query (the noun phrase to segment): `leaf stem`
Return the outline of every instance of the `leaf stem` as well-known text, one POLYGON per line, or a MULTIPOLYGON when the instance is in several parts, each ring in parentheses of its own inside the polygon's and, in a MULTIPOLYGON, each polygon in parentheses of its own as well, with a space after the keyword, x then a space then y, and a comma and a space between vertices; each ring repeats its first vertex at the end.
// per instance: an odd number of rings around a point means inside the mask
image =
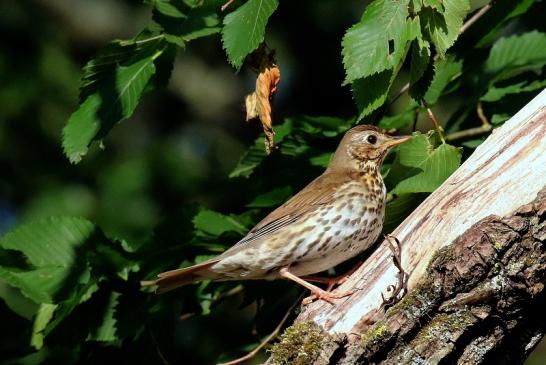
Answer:
POLYGON ((442 143, 444 144, 446 143, 446 139, 444 137, 443 130, 438 121, 436 117, 430 108, 423 99, 422 102, 426 109, 429 117, 431 120, 433 124, 435 129, 439 136, 442 143))

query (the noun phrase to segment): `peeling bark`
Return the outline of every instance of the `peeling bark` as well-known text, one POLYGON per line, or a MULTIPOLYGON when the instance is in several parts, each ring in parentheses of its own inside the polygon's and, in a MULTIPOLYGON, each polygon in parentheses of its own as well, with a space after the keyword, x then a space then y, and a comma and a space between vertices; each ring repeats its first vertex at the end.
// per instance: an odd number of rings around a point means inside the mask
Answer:
MULTIPOLYGON (((436 191, 432 194, 392 233, 402 241, 403 266, 410 274, 410 291, 401 301, 384 313, 378 309, 381 302, 380 294, 395 280, 396 272, 385 241, 340 290, 360 289, 355 294, 332 305, 318 302, 306 307, 296 321, 296 326, 312 323, 318 324, 324 335, 318 352, 303 364, 521 364, 546 332, 546 317, 542 314, 546 306, 546 191, 546 91, 543 92, 496 132, 436 191)), ((268 364, 284 363, 270 358, 268 364)), ((280 344, 287 346, 287 339, 282 337, 280 344)), ((305 336, 298 341, 306 344, 305 336)))

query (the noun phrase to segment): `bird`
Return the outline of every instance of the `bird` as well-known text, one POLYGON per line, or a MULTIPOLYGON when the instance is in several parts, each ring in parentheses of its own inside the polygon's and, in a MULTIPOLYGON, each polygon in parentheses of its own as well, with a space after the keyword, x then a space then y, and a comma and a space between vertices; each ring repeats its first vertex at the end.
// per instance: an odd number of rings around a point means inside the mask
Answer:
POLYGON ((396 146, 409 140, 412 136, 392 136, 382 129, 369 125, 358 125, 347 131, 341 140, 326 170, 299 192, 264 218, 237 243, 218 256, 196 265, 160 273, 157 278, 142 284, 156 286, 156 293, 164 293, 188 284, 203 280, 224 281, 228 280, 281 279, 291 280, 310 290, 314 299, 321 299, 331 303, 335 300, 351 294, 353 292, 338 293, 330 291, 332 284, 325 291, 310 281, 332 283, 331 279, 310 276, 329 269, 370 249, 382 232, 386 200, 386 190, 380 171, 381 166, 389 151, 396 146))

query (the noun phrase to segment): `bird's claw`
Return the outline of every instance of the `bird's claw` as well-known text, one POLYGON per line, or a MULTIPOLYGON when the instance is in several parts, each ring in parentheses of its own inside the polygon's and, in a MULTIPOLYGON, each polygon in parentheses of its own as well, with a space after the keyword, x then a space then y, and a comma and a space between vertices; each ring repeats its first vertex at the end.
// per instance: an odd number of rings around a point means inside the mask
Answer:
POLYGON ((404 270, 402 266, 401 255, 401 244, 399 240, 395 237, 390 235, 386 235, 385 238, 389 245, 390 250, 393 254, 393 262, 399 271, 397 285, 389 285, 386 292, 391 292, 387 298, 381 292, 382 299, 383 301, 381 307, 385 310, 398 302, 407 292, 407 284, 408 274, 404 270), (396 244, 393 244, 391 240, 394 240, 396 244))

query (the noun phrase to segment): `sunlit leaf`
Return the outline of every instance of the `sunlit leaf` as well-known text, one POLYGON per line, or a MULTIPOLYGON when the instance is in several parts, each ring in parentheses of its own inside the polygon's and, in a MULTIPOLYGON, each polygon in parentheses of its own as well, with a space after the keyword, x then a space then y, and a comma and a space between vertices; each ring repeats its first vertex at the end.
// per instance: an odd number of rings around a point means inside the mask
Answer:
POLYGON ((39 303, 53 303, 54 298, 64 293, 72 291, 78 282, 87 281, 89 275, 87 266, 81 262, 84 258, 77 254, 90 240, 94 239, 95 227, 91 222, 83 219, 67 217, 53 217, 20 226, 0 238, 0 245, 3 249, 16 250, 22 252, 33 267, 28 270, 0 266, 0 277, 10 284, 18 288, 31 299, 39 303))
POLYGON ((193 221, 195 228, 199 231, 209 235, 218 236, 227 232, 235 232, 241 234, 245 234, 248 229, 234 217, 225 215, 209 210, 202 210, 194 217, 193 221))
POLYGON ((397 156, 397 161, 389 173, 388 179, 399 179, 392 192, 396 194, 428 192, 432 192, 442 183, 459 167, 461 160, 461 149, 447 144, 442 144, 435 149, 429 137, 417 132, 411 140, 399 146, 399 152, 397 156), (407 170, 411 175, 406 177, 407 170))
POLYGON ((408 20, 409 12, 408 8, 409 0, 396 1, 392 0, 374 0, 366 9, 360 22, 349 29, 342 40, 343 54, 343 61, 346 72, 345 84, 367 77, 386 70, 396 69, 402 61, 407 49, 409 41, 415 37, 418 31, 418 22, 408 20))
POLYGON ((546 63, 546 33, 535 31, 503 38, 502 38, 494 44, 485 63, 485 72, 493 76, 495 81, 503 80, 529 70, 540 70, 546 63))
POLYGON ((422 21, 423 27, 435 46, 439 54, 443 57, 448 49, 450 48, 458 37, 465 17, 470 9, 470 0, 443 0, 444 11, 440 11, 436 9, 424 9, 420 14, 422 21))
POLYGON ((276 9, 278 5, 278 0, 250 0, 236 10, 227 15, 224 19, 224 27, 222 33, 222 41, 230 62, 236 69, 240 68, 246 56, 256 49, 264 40, 265 29, 268 19, 276 9))
POLYGON ((110 81, 104 80, 98 90, 87 98, 71 116, 63 131, 63 150, 72 163, 77 163, 86 154, 91 143, 104 137, 115 124, 132 115, 145 88, 155 71, 154 59, 162 53, 158 52, 154 55, 145 58, 131 65, 117 67, 115 73, 111 75, 110 81))

